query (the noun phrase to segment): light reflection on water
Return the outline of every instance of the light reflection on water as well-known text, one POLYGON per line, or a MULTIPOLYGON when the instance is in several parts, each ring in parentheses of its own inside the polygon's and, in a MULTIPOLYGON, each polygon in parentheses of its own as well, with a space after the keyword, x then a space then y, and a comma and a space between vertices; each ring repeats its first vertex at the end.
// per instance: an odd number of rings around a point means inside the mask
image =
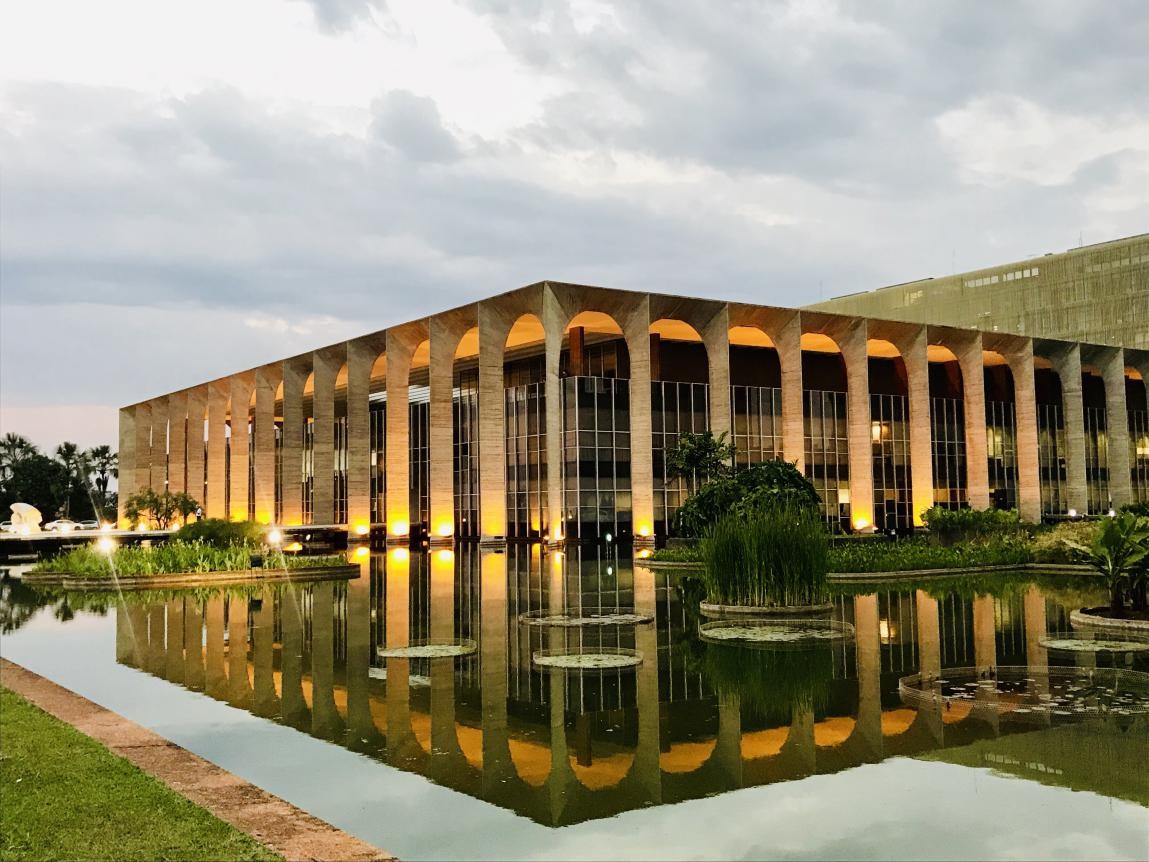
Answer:
POLYGON ((526 856, 659 858, 753 856, 931 857, 1006 856, 1017 838, 1032 829, 1026 856, 1144 858, 1149 738, 1145 721, 1096 720, 1049 727, 966 711, 915 709, 898 699, 898 677, 959 666, 1041 668, 1060 662, 1037 643, 1048 633, 1067 632, 1069 611, 1102 598, 1088 588, 1004 578, 990 593, 930 587, 837 595, 834 618, 854 625, 857 638, 794 657, 703 643, 696 637, 695 585, 679 574, 656 572, 594 547, 544 556, 537 547, 511 546, 505 555, 465 545, 453 552, 373 554, 356 581, 208 594, 184 593, 116 606, 103 618, 55 605, 3 640, 2 652, 405 858, 526 856), (538 670, 530 659, 540 649, 593 650, 602 647, 641 652, 638 668, 577 674, 538 670), (524 625, 520 614, 618 611, 654 616, 655 623, 569 628, 524 625), (478 652, 455 659, 380 659, 376 652, 421 639, 474 639, 478 652), (969 766, 988 768, 1023 781, 993 777, 969 766), (954 824, 979 823, 976 834, 954 824))

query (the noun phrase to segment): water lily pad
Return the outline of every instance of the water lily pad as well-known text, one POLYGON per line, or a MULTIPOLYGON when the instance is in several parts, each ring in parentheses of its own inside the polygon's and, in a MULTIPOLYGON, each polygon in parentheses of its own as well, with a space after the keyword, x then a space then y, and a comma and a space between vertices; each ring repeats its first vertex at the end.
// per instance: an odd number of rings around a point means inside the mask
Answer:
POLYGON ((1039 645, 1049 650, 1078 653, 1132 653, 1149 652, 1149 641, 1144 641, 1111 637, 1093 637, 1086 634, 1082 636, 1062 636, 1050 638, 1043 638, 1039 640, 1039 645))
POLYGON ((564 627, 570 628, 617 625, 636 625, 652 622, 654 616, 627 611, 617 610, 613 611, 578 613, 555 613, 534 611, 519 615, 519 621, 524 624, 533 626, 564 627))
POLYGON ((427 659, 458 657, 472 654, 477 651, 477 644, 474 640, 466 639, 456 639, 452 640, 438 640, 414 641, 403 647, 381 648, 377 649, 377 655, 382 658, 429 658, 427 659))
POLYGON ((642 653, 637 650, 598 648, 584 651, 574 651, 556 650, 536 651, 533 655, 533 662, 538 667, 577 671, 611 670, 633 668, 642 663, 643 658, 642 653))
POLYGON ((700 636, 706 641, 763 648, 799 648, 852 638, 855 632, 851 625, 827 619, 760 619, 756 620, 719 620, 703 624, 700 628, 700 636))

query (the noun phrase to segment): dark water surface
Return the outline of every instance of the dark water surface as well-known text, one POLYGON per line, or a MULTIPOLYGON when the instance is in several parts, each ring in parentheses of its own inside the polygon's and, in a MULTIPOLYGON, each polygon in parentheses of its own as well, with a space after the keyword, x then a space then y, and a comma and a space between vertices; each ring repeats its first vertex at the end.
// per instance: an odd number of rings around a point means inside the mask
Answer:
POLYGON ((548 556, 526 545, 498 553, 463 545, 457 551, 360 555, 363 577, 351 582, 212 593, 195 591, 117 599, 47 599, 10 584, 0 602, 1 653, 404 859, 539 858, 1006 858, 1143 859, 1149 856, 1149 727, 1145 717, 1066 710, 1065 716, 1034 713, 1003 697, 989 710, 970 703, 919 707, 899 695, 898 678, 921 672, 1015 667, 1041 681, 1054 666, 1093 662, 1046 651, 1040 640, 1069 630, 1069 611, 1104 599, 1089 581, 999 576, 974 582, 841 589, 835 597, 835 620, 854 626, 854 637, 799 654, 708 643, 698 638, 697 585, 689 576, 652 571, 622 556, 590 547, 548 556), (595 651, 601 647, 641 652, 638 667, 580 673, 538 669, 531 662, 535 650, 595 651), (619 610, 652 617, 651 623, 564 628, 528 624, 522 615, 599 613, 619 610), (471 641, 476 650, 460 658, 381 659, 376 651, 427 639, 471 641))

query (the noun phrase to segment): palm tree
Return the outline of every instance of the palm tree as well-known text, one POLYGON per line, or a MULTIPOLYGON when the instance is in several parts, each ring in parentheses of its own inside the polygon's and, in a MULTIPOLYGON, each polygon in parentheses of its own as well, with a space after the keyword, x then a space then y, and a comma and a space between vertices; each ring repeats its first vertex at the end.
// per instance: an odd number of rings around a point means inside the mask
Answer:
POLYGON ((100 503, 101 508, 107 508, 109 501, 108 488, 111 477, 118 477, 118 453, 112 451, 109 445, 100 445, 87 450, 85 457, 100 503))
POLYGON ((87 483, 88 466, 86 458, 86 452, 73 443, 66 441, 57 446, 55 453, 57 461, 61 463, 67 472, 67 485, 63 509, 64 516, 68 517, 70 513, 70 505, 72 495, 77 486, 82 485, 86 487, 87 483))
POLYGON ((26 438, 10 431, 0 438, 0 478, 6 479, 10 477, 16 464, 21 462, 38 453, 36 447, 26 438))

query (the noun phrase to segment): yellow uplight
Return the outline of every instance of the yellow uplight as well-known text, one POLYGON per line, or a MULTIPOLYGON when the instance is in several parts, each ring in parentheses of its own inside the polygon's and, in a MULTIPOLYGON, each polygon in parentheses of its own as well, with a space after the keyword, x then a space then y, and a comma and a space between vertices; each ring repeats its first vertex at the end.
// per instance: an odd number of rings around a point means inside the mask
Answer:
POLYGON ((303 547, 300 542, 296 541, 289 544, 285 546, 284 550, 293 553, 302 551, 303 547))
POLYGON ((354 557, 358 559, 363 559, 368 557, 370 552, 368 547, 361 545, 355 549, 354 553, 354 557))
POLYGON ((270 545, 278 545, 283 541, 283 533, 278 528, 271 528, 267 534, 267 540, 270 545))
POLYGON ((370 529, 368 525, 363 523, 355 525, 354 532, 359 536, 365 536, 369 533, 370 529))
POLYGON ((405 521, 396 521, 391 525, 390 530, 391 534, 397 536, 405 536, 409 534, 410 530, 410 524, 405 521))
POLYGON ((103 536, 95 543, 99 551, 105 554, 110 554, 115 550, 116 544, 110 537, 103 536))
POLYGON ((453 531, 453 524, 449 521, 444 521, 437 526, 436 533, 442 537, 448 537, 452 535, 453 531))

